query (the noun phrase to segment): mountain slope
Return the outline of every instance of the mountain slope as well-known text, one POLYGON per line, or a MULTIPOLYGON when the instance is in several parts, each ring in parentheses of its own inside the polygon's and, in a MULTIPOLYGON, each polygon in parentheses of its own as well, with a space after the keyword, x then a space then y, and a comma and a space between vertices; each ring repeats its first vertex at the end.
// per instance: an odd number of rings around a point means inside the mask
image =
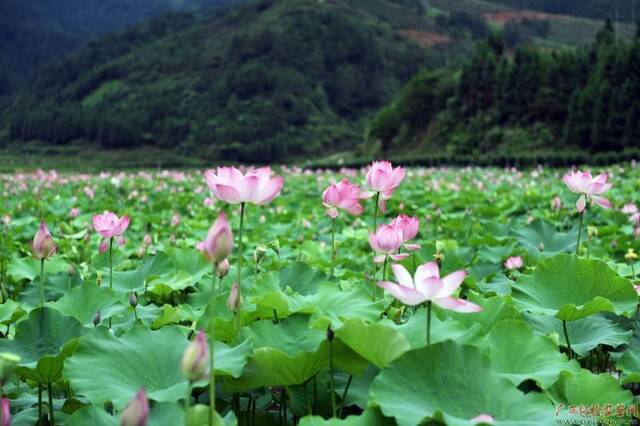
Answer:
POLYGON ((33 69, 49 60, 76 49, 98 36, 112 31, 122 29, 165 12, 172 11, 192 11, 217 6, 226 6, 238 3, 237 0, 62 0, 0 0, 0 98, 14 90, 33 69))
MULTIPOLYGON (((238 7, 220 16, 204 18, 188 15, 165 16, 121 34, 109 36, 92 44, 78 53, 48 66, 11 103, 3 115, 12 139, 38 139, 60 144, 79 139, 98 142, 103 148, 148 145, 177 148, 183 152, 196 152, 207 157, 271 161, 281 158, 352 147, 360 139, 363 118, 390 100, 393 95, 420 67, 439 64, 438 58, 424 47, 404 37, 368 9, 355 7, 351 1, 284 0, 259 2, 238 7)), ((374 0, 368 4, 398 8, 405 16, 414 13, 411 7, 384 0, 374 0)))

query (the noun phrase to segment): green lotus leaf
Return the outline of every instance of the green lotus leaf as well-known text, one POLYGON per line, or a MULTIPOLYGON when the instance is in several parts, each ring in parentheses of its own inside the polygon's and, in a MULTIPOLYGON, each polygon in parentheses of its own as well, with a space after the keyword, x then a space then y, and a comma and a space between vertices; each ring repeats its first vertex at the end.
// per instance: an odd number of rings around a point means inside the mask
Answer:
POLYGON ((511 320, 507 320, 497 323, 486 338, 486 349, 493 366, 493 370, 501 376, 508 379, 516 386, 528 379, 534 380, 543 390, 555 383, 562 371, 580 372, 580 365, 575 361, 569 361, 565 355, 559 352, 556 344, 548 337, 535 335, 533 329, 527 324, 521 321, 511 320))
POLYGON ((640 348, 635 346, 631 348, 628 348, 622 355, 616 364, 616 367, 623 372, 622 380, 622 384, 636 383, 640 383, 640 348))
POLYGON ((377 320, 383 310, 383 305, 382 300, 372 301, 370 293, 365 289, 364 285, 357 285, 341 291, 338 288, 336 283, 328 282, 320 285, 317 292, 313 295, 304 298, 304 303, 313 308, 314 312, 311 321, 314 328, 325 329, 330 325, 336 330, 343 324, 343 320, 351 318, 360 318, 371 321, 377 320))
POLYGON ((544 396, 536 393, 523 394, 510 381, 498 377, 492 370, 490 360, 475 347, 446 341, 408 352, 382 371, 370 387, 369 406, 379 406, 384 416, 394 416, 399 426, 412 426, 426 422, 431 419, 450 425, 469 425, 471 419, 481 414, 487 414, 496 418, 496 424, 524 425, 539 424, 548 424, 552 422, 553 410, 544 396))
POLYGON ((288 287, 301 295, 310 295, 315 294, 319 285, 327 279, 326 274, 321 271, 317 270, 302 262, 295 262, 279 271, 279 280, 280 286, 283 291, 288 287))
POLYGON ((11 299, 7 299, 4 303, 0 304, 0 322, 5 325, 11 324, 15 322, 23 316, 27 314, 22 307, 21 304, 11 299))
MULTIPOLYGON (((7 274, 15 281, 29 280, 30 281, 40 277, 40 261, 30 257, 22 258, 14 256, 7 265, 7 274)), ((68 271, 68 265, 59 255, 46 260, 44 265, 45 271, 45 276, 68 271)))
POLYGON ((408 339, 399 331, 391 327, 381 323, 371 324, 366 322, 361 318, 356 318, 346 321, 336 332, 336 337, 340 338, 344 343, 364 358, 380 368, 384 368, 395 359, 410 349, 410 344, 408 339))
POLYGON ((87 282, 82 285, 72 288, 69 294, 48 305, 49 306, 67 316, 73 317, 79 320, 82 324, 86 325, 90 324, 95 316, 96 312, 100 311, 102 319, 106 319, 119 308, 113 306, 118 302, 118 297, 114 291, 105 286, 100 286, 91 282, 87 282))
MULTIPOLYGON (((113 290, 119 293, 127 293, 136 289, 140 295, 143 291, 146 282, 163 275, 170 274, 175 271, 170 257, 162 253, 158 253, 145 262, 135 270, 127 271, 114 271, 113 276, 113 290)), ((108 265, 103 272, 104 281, 108 283, 109 277, 108 265)))
POLYGON ((599 260, 585 259, 567 254, 561 254, 554 257, 543 260, 531 275, 521 276, 513 287, 513 298, 517 305, 523 310, 554 316, 562 320, 573 321, 604 311, 614 312, 620 315, 634 310, 638 300, 638 296, 629 281, 620 277, 603 262, 599 260))
POLYGON ((42 383, 49 383, 59 379, 64 359, 70 355, 75 349, 79 338, 85 331, 81 324, 74 318, 63 315, 57 311, 48 307, 44 307, 32 310, 28 317, 17 325, 14 340, 8 340, 4 339, 0 340, 0 352, 9 352, 20 356, 19 371, 23 376, 42 383))
POLYGON ((95 406, 91 405, 82 408, 73 413, 69 418, 66 424, 68 426, 82 426, 86 425, 99 426, 118 426, 120 422, 118 417, 109 415, 105 410, 95 406))
POLYGON ((64 374, 76 394, 83 396, 97 406, 111 401, 117 410, 125 406, 140 388, 144 387, 150 399, 160 402, 175 402, 184 397, 186 391, 187 381, 180 373, 179 366, 182 355, 188 343, 183 331, 175 327, 165 327, 156 331, 152 331, 142 326, 138 326, 119 337, 114 336, 108 329, 98 329, 82 338, 74 355, 65 361, 64 374))
POLYGON ((349 416, 344 419, 325 419, 319 416, 309 416, 305 417, 300 420, 299 426, 381 426, 391 426, 395 424, 392 420, 383 416, 378 409, 374 408, 365 410, 360 416, 349 416))
MULTIPOLYGON (((426 309, 420 307, 409 319, 399 325, 389 320, 385 320, 380 323, 393 328, 402 333, 408 340, 412 349, 424 347, 426 343, 426 309)), ((453 319, 448 318, 442 319, 434 313, 432 313, 431 324, 431 333, 430 338, 432 343, 452 339, 462 339, 469 331, 463 324, 453 319)))
POLYGON ((569 232, 565 233, 557 231, 553 225, 545 221, 537 220, 525 227, 518 228, 513 230, 514 235, 518 241, 531 255, 538 256, 550 256, 562 253, 575 252, 577 240, 578 232, 577 228, 572 228, 569 232))
MULTIPOLYGON (((585 355, 591 350, 595 348, 599 345, 608 345, 614 347, 629 343, 633 332, 630 330, 626 330, 612 320, 607 318, 604 314, 596 314, 579 320, 567 322, 567 330, 570 340, 572 350, 579 355, 585 355)), ((564 338, 562 323, 558 318, 546 315, 524 313, 525 320, 540 334, 548 335, 555 334, 560 337, 558 342, 562 346, 566 346, 564 338)))
MULTIPOLYGON (((593 374, 586 369, 576 373, 563 372, 558 381, 546 392, 556 405, 557 419, 562 420, 570 419, 579 423, 581 419, 592 422, 599 418, 611 417, 611 415, 607 416, 601 411, 597 413, 589 413, 584 416, 571 412, 570 407, 585 407, 589 409, 598 405, 602 411, 609 404, 615 414, 616 405, 620 404, 625 407, 625 412, 635 399, 630 391, 623 389, 615 378, 608 374, 593 374)), ((621 424, 630 424, 630 420, 627 416, 626 421, 620 418, 621 424)))

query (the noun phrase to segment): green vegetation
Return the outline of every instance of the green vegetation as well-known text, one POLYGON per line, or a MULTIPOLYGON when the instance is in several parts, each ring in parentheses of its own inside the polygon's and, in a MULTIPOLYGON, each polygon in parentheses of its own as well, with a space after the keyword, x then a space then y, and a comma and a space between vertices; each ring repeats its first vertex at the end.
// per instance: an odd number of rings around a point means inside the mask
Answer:
POLYGON ((506 52, 503 39, 493 36, 479 46, 475 55, 461 70, 422 71, 403 90, 397 100, 380 112, 369 128, 369 140, 379 142, 382 152, 421 152, 438 154, 479 156, 484 154, 516 156, 525 153, 574 154, 578 152, 607 152, 624 153, 625 149, 637 148, 640 137, 640 102, 637 98, 640 85, 640 39, 626 42, 618 40, 609 22, 592 45, 582 48, 548 52, 544 50, 528 47, 518 48, 511 57, 506 52))

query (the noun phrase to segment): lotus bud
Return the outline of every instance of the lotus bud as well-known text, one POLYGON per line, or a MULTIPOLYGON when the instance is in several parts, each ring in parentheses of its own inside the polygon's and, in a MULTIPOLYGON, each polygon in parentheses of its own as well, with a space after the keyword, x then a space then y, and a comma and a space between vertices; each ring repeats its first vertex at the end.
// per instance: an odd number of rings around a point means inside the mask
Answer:
POLYGON ((137 306, 138 302, 138 300, 137 295, 135 291, 132 291, 130 295, 129 301, 130 305, 134 308, 137 306))
POLYGON ((239 309, 242 303, 241 295, 240 294, 239 287, 236 281, 232 286, 227 302, 227 305, 232 312, 238 312, 239 309))
POLYGON ((174 214, 171 220, 170 224, 172 227, 176 227, 180 224, 181 220, 181 219, 180 215, 176 213, 177 214, 174 214))
POLYGON ((9 227, 11 223, 11 217, 8 215, 4 215, 2 221, 5 226, 5 227, 9 227))
POLYGON ((280 247, 279 240, 275 239, 276 240, 273 240, 268 243, 268 247, 272 249, 277 255, 279 258, 280 254, 280 247))
POLYGON ((633 248, 629 248, 626 253, 625 256, 625 260, 630 261, 634 261, 638 259, 638 255, 635 253, 633 248))
POLYGON ((256 265, 257 265, 262 261, 265 256, 267 251, 266 247, 265 247, 261 245, 257 246, 254 252, 254 260, 256 265))
POLYGON ((75 269, 74 265, 69 265, 69 267, 67 269, 67 273, 69 276, 73 276, 74 275, 76 270, 75 269))
POLYGON ((590 239, 594 238, 593 237, 598 235, 598 230, 596 227, 592 226, 588 226, 587 228, 588 238, 590 239))
POLYGON ((184 377, 191 381, 196 381, 201 380, 207 377, 209 373, 209 347, 205 333, 201 330, 187 348, 184 353, 181 361, 180 370, 184 377))
POLYGON ((1 413, 1 420, 2 418, 1 426, 10 426, 11 420, 10 402, 8 398, 2 397, 0 405, 2 406, 0 407, 1 413))
POLYGON ((143 243, 144 247, 147 247, 151 245, 152 243, 152 239, 150 235, 151 234, 145 233, 144 237, 143 238, 143 243))
POLYGON ((45 222, 41 222, 40 226, 34 237, 32 244, 32 251, 34 258, 41 260, 45 259, 54 255, 57 251, 57 247, 53 239, 45 222))
POLYGON ((121 426, 146 426, 148 421, 149 409, 148 399, 144 388, 139 390, 134 398, 129 403, 123 411, 121 416, 120 423, 121 426))
POLYGON ((335 336, 335 334, 330 325, 327 329, 326 336, 327 340, 330 342, 332 342, 335 336))
POLYGON ((445 249, 445 246, 443 242, 441 241, 436 241, 436 253, 443 253, 445 249))
POLYGON ((542 242, 541 241, 538 247, 538 248, 540 251, 544 251, 545 249, 544 243, 542 242))
POLYGON ((440 252, 438 252, 433 255, 434 259, 438 265, 439 266, 441 266, 444 261, 444 254, 440 252))
POLYGON ((93 319, 93 323, 96 328, 101 321, 101 316, 100 311, 97 311, 93 319))
POLYGON ((231 254, 233 247, 233 237, 230 226, 224 214, 221 213, 212 225, 209 230, 205 240, 199 243, 197 247, 205 256, 210 262, 219 262, 225 259, 231 254))
POLYGON ((217 275, 220 279, 225 277, 229 272, 230 266, 228 259, 224 259, 223 261, 217 263, 216 267, 216 271, 217 275))

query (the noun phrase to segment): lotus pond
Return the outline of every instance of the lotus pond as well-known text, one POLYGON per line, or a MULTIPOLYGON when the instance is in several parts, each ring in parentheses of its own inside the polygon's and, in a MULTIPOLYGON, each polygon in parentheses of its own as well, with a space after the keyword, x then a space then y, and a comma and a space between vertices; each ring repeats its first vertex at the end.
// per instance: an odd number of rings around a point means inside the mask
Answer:
POLYGON ((472 425, 632 424, 639 415, 640 335, 636 274, 640 273, 640 215, 635 205, 640 193, 640 170, 633 164, 592 170, 593 174, 550 169, 399 169, 384 162, 363 170, 311 171, 292 168, 241 170, 112 172, 96 175, 37 171, 0 175, 2 202, 0 237, 0 379, 2 394, 0 425, 347 425, 351 426, 440 424, 472 425))

